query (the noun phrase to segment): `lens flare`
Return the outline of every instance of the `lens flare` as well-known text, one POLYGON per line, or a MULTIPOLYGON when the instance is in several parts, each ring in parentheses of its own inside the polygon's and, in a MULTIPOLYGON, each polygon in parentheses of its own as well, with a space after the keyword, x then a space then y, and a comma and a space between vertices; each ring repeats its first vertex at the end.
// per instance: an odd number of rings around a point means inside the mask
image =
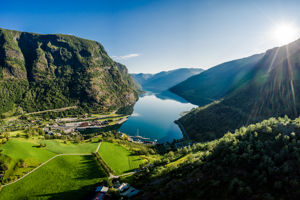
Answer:
POLYGON ((278 23, 273 29, 271 33, 272 34, 272 38, 276 43, 278 45, 284 45, 289 43, 299 38, 300 36, 300 32, 298 27, 291 23, 278 23))

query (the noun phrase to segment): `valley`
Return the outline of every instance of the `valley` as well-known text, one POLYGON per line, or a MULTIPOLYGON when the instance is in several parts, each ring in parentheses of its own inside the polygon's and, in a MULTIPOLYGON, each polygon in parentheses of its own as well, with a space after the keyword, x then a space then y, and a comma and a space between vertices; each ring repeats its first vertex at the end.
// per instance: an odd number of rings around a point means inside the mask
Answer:
MULTIPOLYGON (((113 127, 115 122, 110 122, 105 126, 94 130, 93 133, 84 133, 74 130, 67 132, 57 129, 47 124, 54 124, 58 121, 69 122, 72 116, 65 118, 59 118, 55 120, 45 121, 41 117, 33 115, 28 115, 26 120, 21 117, 16 122, 11 120, 1 122, 3 123, 14 124, 14 126, 4 126, 6 131, 1 133, 0 159, 1 165, 1 175, 0 179, 2 184, 0 194, 0 199, 34 198, 45 199, 59 198, 72 199, 92 198, 95 194, 93 191, 95 186, 105 181, 109 180, 111 175, 117 176, 125 174, 132 175, 132 171, 138 169, 141 165, 148 164, 160 158, 155 155, 151 145, 145 145, 131 142, 128 136, 119 133, 114 129, 101 131, 101 128, 113 127), (7 131, 13 129, 18 129, 16 124, 26 123, 29 128, 7 131), (102 166, 96 155, 97 154, 106 163, 109 169, 102 166), (120 156, 118 157, 111 157, 112 153, 120 156), (16 193, 11 193, 15 190, 19 191, 16 193), (45 186, 50 186, 45 190, 45 186)), ((84 116, 82 119, 76 118, 80 123, 84 123, 88 120, 102 119, 107 120, 116 118, 118 123, 119 116, 113 112, 110 114, 94 114, 90 116, 84 116)))
MULTIPOLYGON (((177 16, 167 20, 158 16, 162 14, 156 9, 149 15, 153 23, 145 23, 145 13, 149 13, 146 9, 162 3, 139 2, 140 6, 146 8, 133 18, 129 14, 134 9, 135 0, 127 5, 125 11, 119 8, 120 2, 114 4, 102 1, 91 12, 75 13, 82 18, 93 13, 97 23, 74 24, 80 22, 76 17, 59 28, 50 29, 49 34, 40 34, 48 31, 47 27, 34 25, 41 33, 18 31, 0 28, 0 200, 52 200, 154 200, 182 199, 233 200, 296 200, 300 198, 300 43, 299 34, 294 37, 288 35, 299 30, 287 23, 277 27, 273 34, 286 41, 276 45, 265 38, 262 44, 268 44, 258 51, 259 44, 255 44, 259 39, 246 41, 241 38, 254 34, 253 30, 259 30, 266 26, 255 22, 255 28, 248 24, 238 26, 243 32, 239 32, 234 25, 241 18, 253 19, 259 12, 249 17, 240 17, 252 11, 251 6, 228 24, 219 23, 213 18, 222 15, 222 19, 241 11, 229 2, 222 9, 209 13, 202 9, 201 16, 189 18, 199 12, 191 6, 182 6, 163 14, 177 16), (147 27, 136 30, 134 23, 147 27), (95 40, 84 39, 71 34, 72 31, 78 35, 95 40), (95 11, 101 8, 106 11, 100 15, 95 11), (216 31, 205 32, 217 24, 216 31), (66 35, 52 31, 67 30, 66 35), (121 16, 127 23, 117 23, 121 16), (208 25, 198 24, 203 18, 208 25), (178 17, 183 9, 185 16, 178 17), (226 7, 231 8, 226 12, 222 12, 226 7), (230 36, 235 38, 229 43, 230 36), (237 59, 241 55, 249 56, 237 59)), ((61 10, 62 1, 55 5, 59 16, 63 16, 55 23, 65 22, 67 10, 61 10)), ((173 5, 158 7, 160 12, 179 3, 175 0, 173 5)), ((77 3, 68 6, 71 17, 77 3)), ((211 2, 205 6, 219 7, 211 2)), ((19 30, 29 30, 28 25, 19 30)), ((193 5, 191 0, 186 5, 193 5)), ((48 23, 50 28, 54 23, 48 23)))

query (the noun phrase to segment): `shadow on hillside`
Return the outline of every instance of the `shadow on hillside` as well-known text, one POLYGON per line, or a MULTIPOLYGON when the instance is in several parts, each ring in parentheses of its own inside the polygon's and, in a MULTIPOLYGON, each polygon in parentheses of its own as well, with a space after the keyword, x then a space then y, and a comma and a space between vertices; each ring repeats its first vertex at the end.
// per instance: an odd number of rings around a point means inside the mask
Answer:
MULTIPOLYGON (((88 155, 86 156, 82 156, 83 160, 80 163, 80 167, 78 168, 78 172, 77 176, 72 180, 75 182, 84 181, 94 179, 103 178, 107 177, 104 171, 98 164, 94 157, 88 155)), ((46 197, 50 200, 70 200, 68 199, 77 200, 90 200, 94 198, 95 197, 95 193, 94 191, 95 187, 99 185, 99 183, 95 183, 97 184, 93 184, 82 187, 80 189, 76 190, 71 190, 63 192, 57 192, 53 191, 53 193, 44 194, 40 195, 36 195, 37 199, 39 197, 46 197)))
POLYGON ((97 178, 104 178, 106 177, 106 173, 105 172, 100 166, 94 158, 94 157, 87 155, 89 156, 82 156, 83 158, 84 159, 80 162, 81 166, 79 169, 78 176, 74 179, 79 180, 85 180, 97 178))
POLYGON ((47 197, 48 200, 90 200, 94 198, 96 194, 95 193, 94 191, 95 187, 99 184, 94 184, 96 185, 91 185, 85 186, 77 190, 71 190, 64 192, 60 192, 54 193, 56 192, 41 195, 37 195, 35 196, 36 198, 47 197))

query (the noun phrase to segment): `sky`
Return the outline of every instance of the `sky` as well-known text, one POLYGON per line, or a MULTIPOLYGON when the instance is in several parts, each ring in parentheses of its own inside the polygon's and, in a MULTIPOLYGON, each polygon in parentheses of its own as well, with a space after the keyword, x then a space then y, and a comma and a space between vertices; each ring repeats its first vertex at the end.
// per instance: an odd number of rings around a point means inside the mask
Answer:
MULTIPOLYGON (((281 41, 274 39, 274 31, 279 24, 291 24, 298 29, 300 25, 300 14, 299 10, 300 2, 289 0, 241 0, 237 1, 231 0, 127 0, 42 0, 37 1, 29 0, 15 1, 0 0, 0 28, 45 34, 52 33, 70 34, 102 43, 109 55, 115 60, 126 65, 131 73, 154 73, 184 67, 202 68, 207 69, 221 63, 263 52, 268 49, 282 45, 281 41)), ((294 39, 300 38, 300 32, 296 35, 294 39)))

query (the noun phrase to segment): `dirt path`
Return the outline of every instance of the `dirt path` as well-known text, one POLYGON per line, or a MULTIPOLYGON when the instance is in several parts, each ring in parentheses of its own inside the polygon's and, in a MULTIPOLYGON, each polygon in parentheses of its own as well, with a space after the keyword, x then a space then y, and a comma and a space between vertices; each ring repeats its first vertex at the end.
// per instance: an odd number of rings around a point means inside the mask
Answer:
POLYGON ((114 175, 111 173, 109 173, 109 179, 119 178, 120 177, 134 174, 137 172, 128 172, 130 173, 126 173, 118 176, 114 175))
POLYGON ((46 110, 34 112, 24 114, 27 115, 38 114, 48 112, 59 112, 75 108, 77 108, 77 106, 71 106, 67 107, 61 108, 56 109, 46 110))
POLYGON ((99 151, 101 144, 101 142, 99 142, 99 144, 95 152, 97 153, 99 151))

